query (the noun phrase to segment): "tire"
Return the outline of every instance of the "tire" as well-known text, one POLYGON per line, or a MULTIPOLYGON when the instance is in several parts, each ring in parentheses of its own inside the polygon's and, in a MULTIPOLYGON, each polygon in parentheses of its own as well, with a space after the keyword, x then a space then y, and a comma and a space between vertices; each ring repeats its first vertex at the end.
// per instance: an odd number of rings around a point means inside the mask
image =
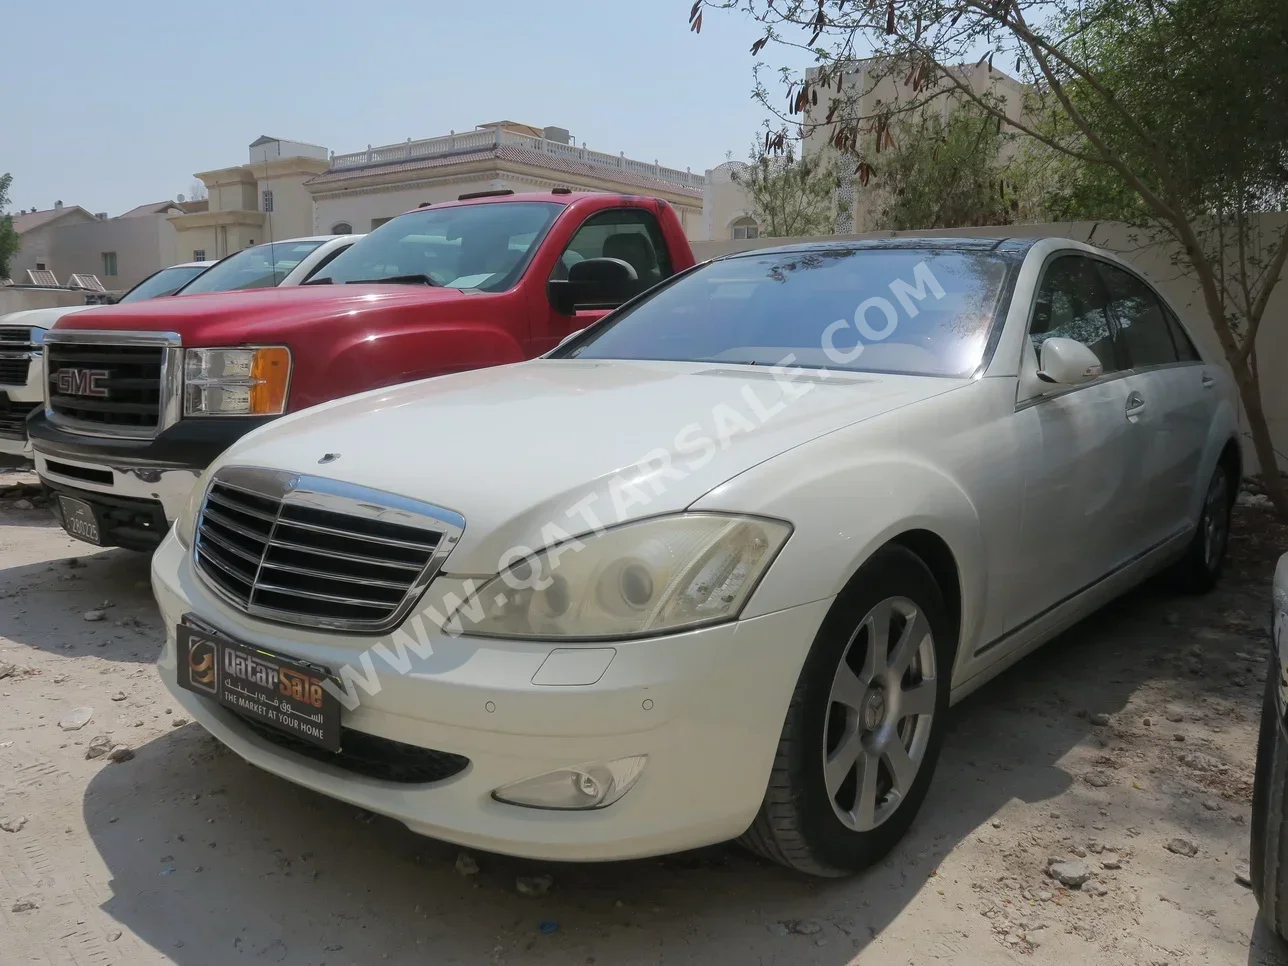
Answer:
POLYGON ((1203 593, 1213 589, 1220 577, 1224 566, 1229 538, 1231 516, 1237 484, 1226 466, 1217 465, 1205 495, 1202 512, 1194 534, 1183 556, 1172 568, 1172 577, 1180 590, 1190 593, 1203 593))
POLYGON ((1263 703, 1255 772, 1251 826, 1250 875, 1263 920, 1278 935, 1288 938, 1288 818, 1285 814, 1285 806, 1288 801, 1288 744, 1284 739, 1275 692, 1279 682, 1280 670, 1277 656, 1272 656, 1263 703))
POLYGON ((860 871, 883 857, 904 836, 925 797, 944 736, 956 632, 947 615, 941 590, 923 560, 900 546, 881 549, 858 572, 831 608, 811 647, 789 705, 765 796, 757 817, 739 842, 754 852, 797 871, 818 876, 838 877, 860 871), (887 646, 872 647, 884 637, 887 646))

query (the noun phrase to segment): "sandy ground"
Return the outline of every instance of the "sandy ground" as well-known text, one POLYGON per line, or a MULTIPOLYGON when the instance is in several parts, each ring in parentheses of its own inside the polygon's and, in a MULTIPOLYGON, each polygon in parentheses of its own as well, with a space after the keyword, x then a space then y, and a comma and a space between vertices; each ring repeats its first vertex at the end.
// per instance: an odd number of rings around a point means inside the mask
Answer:
POLYGON ((1266 964, 1286 962, 1280 945, 1257 923, 1254 899, 1243 884, 1255 737, 1268 635, 1268 583, 1285 534, 1262 509, 1240 509, 1231 570, 1218 593, 1192 600, 1152 588, 1138 592, 1028 659, 955 709, 943 760, 920 818, 898 851, 865 875, 839 882, 808 881, 727 846, 663 859, 599 865, 539 864, 479 853, 458 862, 459 849, 288 784, 243 762, 174 712, 151 667, 162 634, 141 556, 118 550, 96 552, 62 535, 43 507, 16 503, 0 483, 0 963, 5 964, 476 964, 923 964, 927 963, 1266 964), (1046 873, 1052 858, 1081 860, 1094 877, 1079 889, 1064 888, 1046 873), (95 739, 133 751, 125 761, 85 757, 95 739), (552 876, 544 895, 519 894, 516 876, 552 876), (59 722, 79 706, 94 709, 90 723, 69 732, 59 722))

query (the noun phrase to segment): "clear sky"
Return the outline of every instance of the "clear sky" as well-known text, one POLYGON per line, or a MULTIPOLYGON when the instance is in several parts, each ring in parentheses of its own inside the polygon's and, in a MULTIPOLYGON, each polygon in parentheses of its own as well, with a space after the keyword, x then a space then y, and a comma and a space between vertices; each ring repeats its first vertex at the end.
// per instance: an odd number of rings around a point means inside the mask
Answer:
POLYGON ((700 36, 687 29, 688 0, 354 0, 293 3, 235 0, 198 6, 163 0, 66 0, 56 4, 10 3, 0 18, 0 82, 7 108, 0 123, 0 172, 12 172, 11 208, 49 208, 57 200, 114 215, 136 205, 189 193, 193 172, 247 162, 247 145, 261 134, 316 143, 342 154, 378 144, 462 131, 498 119, 564 127, 593 149, 700 172, 725 160, 726 151, 744 159, 766 113, 751 97, 753 59, 747 50, 760 33, 741 13, 708 14, 700 36))

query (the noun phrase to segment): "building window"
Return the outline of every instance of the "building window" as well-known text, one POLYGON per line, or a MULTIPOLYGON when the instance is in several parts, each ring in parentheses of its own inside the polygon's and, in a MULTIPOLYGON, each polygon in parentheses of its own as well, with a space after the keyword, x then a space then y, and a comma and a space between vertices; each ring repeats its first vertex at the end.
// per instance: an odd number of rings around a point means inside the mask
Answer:
POLYGON ((103 275, 111 277, 118 275, 117 266, 117 252, 102 252, 103 275))
POLYGON ((264 190, 262 193, 262 211, 271 213, 274 209, 273 202, 273 192, 270 190, 264 190))
POLYGON ((42 261, 37 261, 35 268, 38 271, 43 271, 47 270, 46 263, 42 261))
POLYGON ((757 238, 759 233, 757 224, 754 219, 747 217, 742 217, 735 221, 732 226, 732 238, 736 240, 751 239, 757 238))
POLYGON ((199 249, 197 250, 193 250, 192 257, 193 261, 206 261, 206 254, 204 249, 199 249))
POLYGON ((349 223, 343 222, 334 224, 331 228, 331 234, 351 234, 353 231, 352 227, 349 223))

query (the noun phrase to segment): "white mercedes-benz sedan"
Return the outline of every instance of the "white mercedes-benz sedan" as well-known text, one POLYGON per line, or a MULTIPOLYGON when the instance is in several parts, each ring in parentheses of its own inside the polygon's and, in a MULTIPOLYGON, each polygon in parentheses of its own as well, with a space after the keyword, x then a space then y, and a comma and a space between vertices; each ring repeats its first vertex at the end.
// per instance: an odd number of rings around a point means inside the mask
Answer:
MULTIPOLYGON (((809 874, 841 875, 873 863, 901 837, 923 802, 954 702, 1123 591, 1166 567, 1190 589, 1209 588, 1221 570, 1240 465, 1233 385, 1149 284, 1114 256, 1068 240, 902 239, 760 250, 717 259, 675 276, 579 333, 578 315, 551 315, 569 337, 546 358, 372 391, 289 416, 247 435, 211 466, 153 562, 153 585, 169 630, 159 672, 185 711, 243 758, 279 776, 465 846, 551 860, 623 859, 739 838, 761 854, 809 874)), ((634 271, 616 258, 587 258, 570 284, 577 303, 591 305, 634 271)))

